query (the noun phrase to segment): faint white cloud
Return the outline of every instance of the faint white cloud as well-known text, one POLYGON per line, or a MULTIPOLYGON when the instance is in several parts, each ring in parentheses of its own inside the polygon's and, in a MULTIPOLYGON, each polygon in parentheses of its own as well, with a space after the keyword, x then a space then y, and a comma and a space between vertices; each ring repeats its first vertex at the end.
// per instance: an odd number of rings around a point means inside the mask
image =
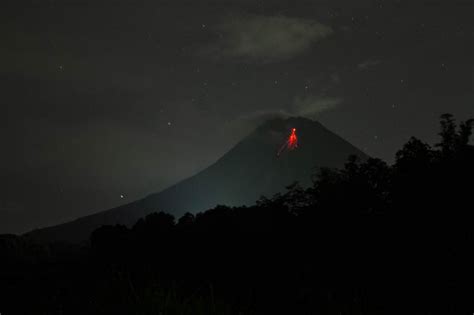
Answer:
POLYGON ((246 15, 248 16, 234 16, 229 18, 215 29, 220 35, 217 41, 205 47, 203 51, 206 55, 218 58, 239 58, 251 61, 273 62, 291 58, 310 49, 312 45, 333 33, 333 29, 316 21, 308 19, 279 16, 246 15))
POLYGON ((311 118, 322 112, 332 109, 338 106, 342 102, 342 98, 336 97, 327 97, 311 95, 302 96, 295 97, 291 108, 290 113, 295 116, 301 116, 311 118))
POLYGON ((276 118, 303 117, 314 119, 321 113, 335 108, 342 103, 343 99, 338 97, 329 97, 313 95, 308 95, 302 96, 295 97, 292 103, 285 109, 278 109, 258 110, 240 116, 230 122, 231 129, 248 131, 268 120, 276 118))
POLYGON ((369 60, 365 60, 365 61, 358 64, 357 67, 360 70, 368 70, 368 69, 376 66, 380 64, 381 62, 381 60, 371 59, 367 59, 369 60))

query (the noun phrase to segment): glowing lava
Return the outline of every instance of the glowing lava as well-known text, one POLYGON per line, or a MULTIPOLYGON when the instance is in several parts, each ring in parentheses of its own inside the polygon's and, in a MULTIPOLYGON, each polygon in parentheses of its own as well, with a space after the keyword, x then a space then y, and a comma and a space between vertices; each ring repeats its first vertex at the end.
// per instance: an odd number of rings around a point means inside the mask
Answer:
POLYGON ((296 149, 298 146, 298 139, 296 133, 296 129, 294 128, 292 128, 291 133, 287 140, 279 150, 277 153, 277 156, 279 156, 285 149, 289 151, 296 149))

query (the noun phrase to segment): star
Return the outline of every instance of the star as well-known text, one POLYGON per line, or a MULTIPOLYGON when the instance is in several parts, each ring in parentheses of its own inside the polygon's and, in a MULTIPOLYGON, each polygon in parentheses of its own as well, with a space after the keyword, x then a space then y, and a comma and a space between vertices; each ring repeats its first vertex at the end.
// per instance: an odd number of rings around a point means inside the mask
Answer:
POLYGON ((124 197, 123 193, 122 195, 121 193, 120 198, 123 199, 124 197))

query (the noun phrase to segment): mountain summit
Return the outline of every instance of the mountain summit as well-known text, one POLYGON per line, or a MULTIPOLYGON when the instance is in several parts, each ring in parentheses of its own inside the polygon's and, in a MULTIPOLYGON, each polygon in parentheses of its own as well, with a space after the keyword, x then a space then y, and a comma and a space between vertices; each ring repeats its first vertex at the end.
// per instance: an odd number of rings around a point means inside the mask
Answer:
POLYGON ((349 155, 356 155, 365 160, 366 155, 361 151, 317 122, 304 118, 278 118, 267 121, 261 125, 208 168, 160 192, 152 194, 140 200, 115 208, 77 219, 68 223, 29 232, 28 235, 39 241, 68 241, 75 242, 87 239, 91 232, 102 225, 115 224, 133 225, 138 219, 152 212, 163 211, 178 217, 187 212, 193 213, 206 210, 220 204, 231 206, 248 205, 253 204, 262 195, 270 196, 283 190, 289 184, 298 181, 304 186, 310 184, 311 176, 320 167, 339 168, 343 166, 349 155), (298 146, 292 150, 276 154, 288 138, 294 127, 298 136, 298 146))

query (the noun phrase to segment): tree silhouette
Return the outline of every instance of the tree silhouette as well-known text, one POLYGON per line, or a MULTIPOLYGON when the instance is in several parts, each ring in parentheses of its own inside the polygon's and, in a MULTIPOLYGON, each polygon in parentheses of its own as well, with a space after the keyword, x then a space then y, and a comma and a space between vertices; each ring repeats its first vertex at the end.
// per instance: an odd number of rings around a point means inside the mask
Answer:
POLYGON ((456 151, 458 151, 464 148, 469 144, 469 140, 472 133, 472 128, 474 123, 474 119, 470 119, 464 122, 461 122, 458 128, 452 115, 450 114, 442 114, 440 123, 441 125, 441 130, 439 134, 443 140, 439 143, 435 145, 441 148, 444 156, 448 156, 452 155, 456 151))

